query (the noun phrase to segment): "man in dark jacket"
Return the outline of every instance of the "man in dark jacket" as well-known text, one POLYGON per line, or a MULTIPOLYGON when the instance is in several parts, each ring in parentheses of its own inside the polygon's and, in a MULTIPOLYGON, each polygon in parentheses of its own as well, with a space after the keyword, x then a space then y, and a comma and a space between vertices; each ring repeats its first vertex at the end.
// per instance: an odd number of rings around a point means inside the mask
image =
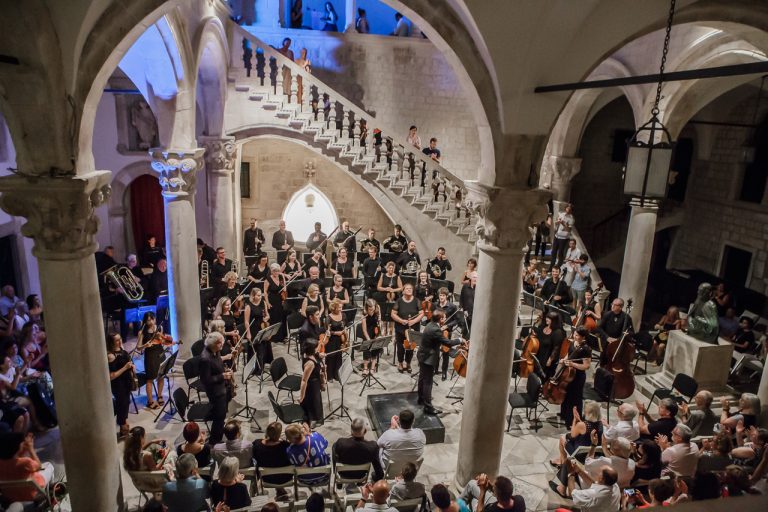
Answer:
POLYGON ((224 336, 217 332, 212 332, 206 337, 205 342, 206 347, 201 354, 199 363, 200 379, 212 408, 210 413, 211 427, 208 443, 214 445, 222 441, 223 431, 226 418, 230 394, 228 389, 233 377, 233 372, 225 368, 220 352, 224 343, 224 336))
MULTIPOLYGON (((355 418, 351 424, 351 436, 338 439, 334 444, 332 448, 333 460, 342 464, 357 465, 371 463, 373 470, 373 481, 377 481, 384 478, 384 474, 379 455, 379 448, 376 441, 369 440, 365 440, 365 436, 367 432, 365 421, 360 418, 355 418)), ((345 478, 362 478, 365 472, 352 472, 346 471, 341 475, 345 478)))
POLYGON ((422 333, 422 337, 417 354, 419 365, 418 392, 418 403, 424 406, 424 414, 436 415, 442 412, 432 406, 432 388, 434 375, 439 364, 442 345, 455 346, 460 344, 461 340, 451 340, 443 337, 442 326, 445 322, 445 311, 438 309, 433 312, 431 321, 427 325, 422 333))

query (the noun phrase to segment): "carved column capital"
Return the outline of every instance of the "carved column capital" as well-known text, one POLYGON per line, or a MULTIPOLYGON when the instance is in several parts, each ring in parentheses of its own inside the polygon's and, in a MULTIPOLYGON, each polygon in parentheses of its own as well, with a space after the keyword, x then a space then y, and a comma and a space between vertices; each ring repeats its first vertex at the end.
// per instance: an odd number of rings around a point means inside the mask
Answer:
POLYGON ((579 173, 581 169, 582 159, 550 155, 545 155, 542 164, 541 180, 540 184, 544 189, 556 188, 560 185, 569 184, 574 177, 579 173))
POLYGON ((477 216, 476 232, 478 236, 478 248, 486 252, 507 252, 511 254, 522 251, 529 237, 527 226, 546 218, 547 212, 546 204, 551 194, 543 189, 528 189, 504 188, 485 185, 475 181, 465 182, 468 193, 467 201, 470 211, 477 216))
POLYGON ((91 254, 98 248, 95 237, 99 227, 99 220, 94 209, 108 201, 111 192, 109 171, 97 171, 84 175, 69 177, 41 177, 31 178, 19 176, 11 176, 0 178, 0 207, 9 214, 26 218, 27 222, 21 228, 22 235, 35 239, 33 254, 41 259, 54 260, 72 260, 82 258, 91 254))
POLYGON ((237 147, 234 137, 202 137, 198 140, 203 146, 205 150, 205 163, 207 171, 222 174, 230 174, 234 173, 237 156, 237 147))
POLYGON ((164 196, 169 198, 192 196, 194 195, 196 184, 196 175, 203 165, 204 148, 180 149, 153 148, 149 152, 152 159, 151 168, 159 174, 159 180, 164 196))

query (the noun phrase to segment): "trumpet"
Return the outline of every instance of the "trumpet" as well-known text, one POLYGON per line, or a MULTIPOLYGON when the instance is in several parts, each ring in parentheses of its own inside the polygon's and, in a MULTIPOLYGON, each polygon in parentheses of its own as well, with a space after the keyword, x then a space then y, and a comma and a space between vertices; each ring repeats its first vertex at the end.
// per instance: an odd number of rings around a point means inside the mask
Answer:
POLYGON ((127 266, 115 265, 100 273, 107 283, 111 283, 126 299, 132 302, 136 302, 142 299, 144 292, 143 288, 136 280, 133 274, 127 266))
POLYGON ((203 259, 201 262, 200 277, 200 284, 202 288, 209 288, 210 286, 209 280, 210 276, 209 264, 208 260, 203 259))

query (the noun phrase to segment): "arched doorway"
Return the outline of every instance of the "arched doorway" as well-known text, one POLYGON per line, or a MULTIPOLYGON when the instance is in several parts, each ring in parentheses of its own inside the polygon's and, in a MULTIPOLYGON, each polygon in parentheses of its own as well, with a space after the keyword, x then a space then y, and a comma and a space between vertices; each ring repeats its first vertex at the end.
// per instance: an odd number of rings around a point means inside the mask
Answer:
POLYGON ((131 226, 134 242, 137 252, 141 251, 149 234, 156 237, 158 246, 164 246, 165 229, 164 208, 161 188, 157 177, 149 174, 145 174, 138 177, 131 182, 128 190, 129 196, 131 226))
POLYGON ((315 222, 319 222, 324 226, 338 226, 338 218, 334 207, 328 197, 312 184, 309 184, 294 194, 283 213, 282 217, 285 221, 287 229, 293 233, 295 240, 306 240, 313 231, 315 222))

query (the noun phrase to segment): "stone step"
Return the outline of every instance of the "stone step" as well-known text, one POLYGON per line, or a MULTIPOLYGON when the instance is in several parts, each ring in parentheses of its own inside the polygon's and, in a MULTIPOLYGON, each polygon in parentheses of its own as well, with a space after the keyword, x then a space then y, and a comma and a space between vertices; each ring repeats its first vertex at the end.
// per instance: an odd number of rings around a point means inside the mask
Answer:
POLYGON ((250 86, 245 84, 236 84, 235 87, 235 91, 240 92, 247 92, 250 90, 250 86))

